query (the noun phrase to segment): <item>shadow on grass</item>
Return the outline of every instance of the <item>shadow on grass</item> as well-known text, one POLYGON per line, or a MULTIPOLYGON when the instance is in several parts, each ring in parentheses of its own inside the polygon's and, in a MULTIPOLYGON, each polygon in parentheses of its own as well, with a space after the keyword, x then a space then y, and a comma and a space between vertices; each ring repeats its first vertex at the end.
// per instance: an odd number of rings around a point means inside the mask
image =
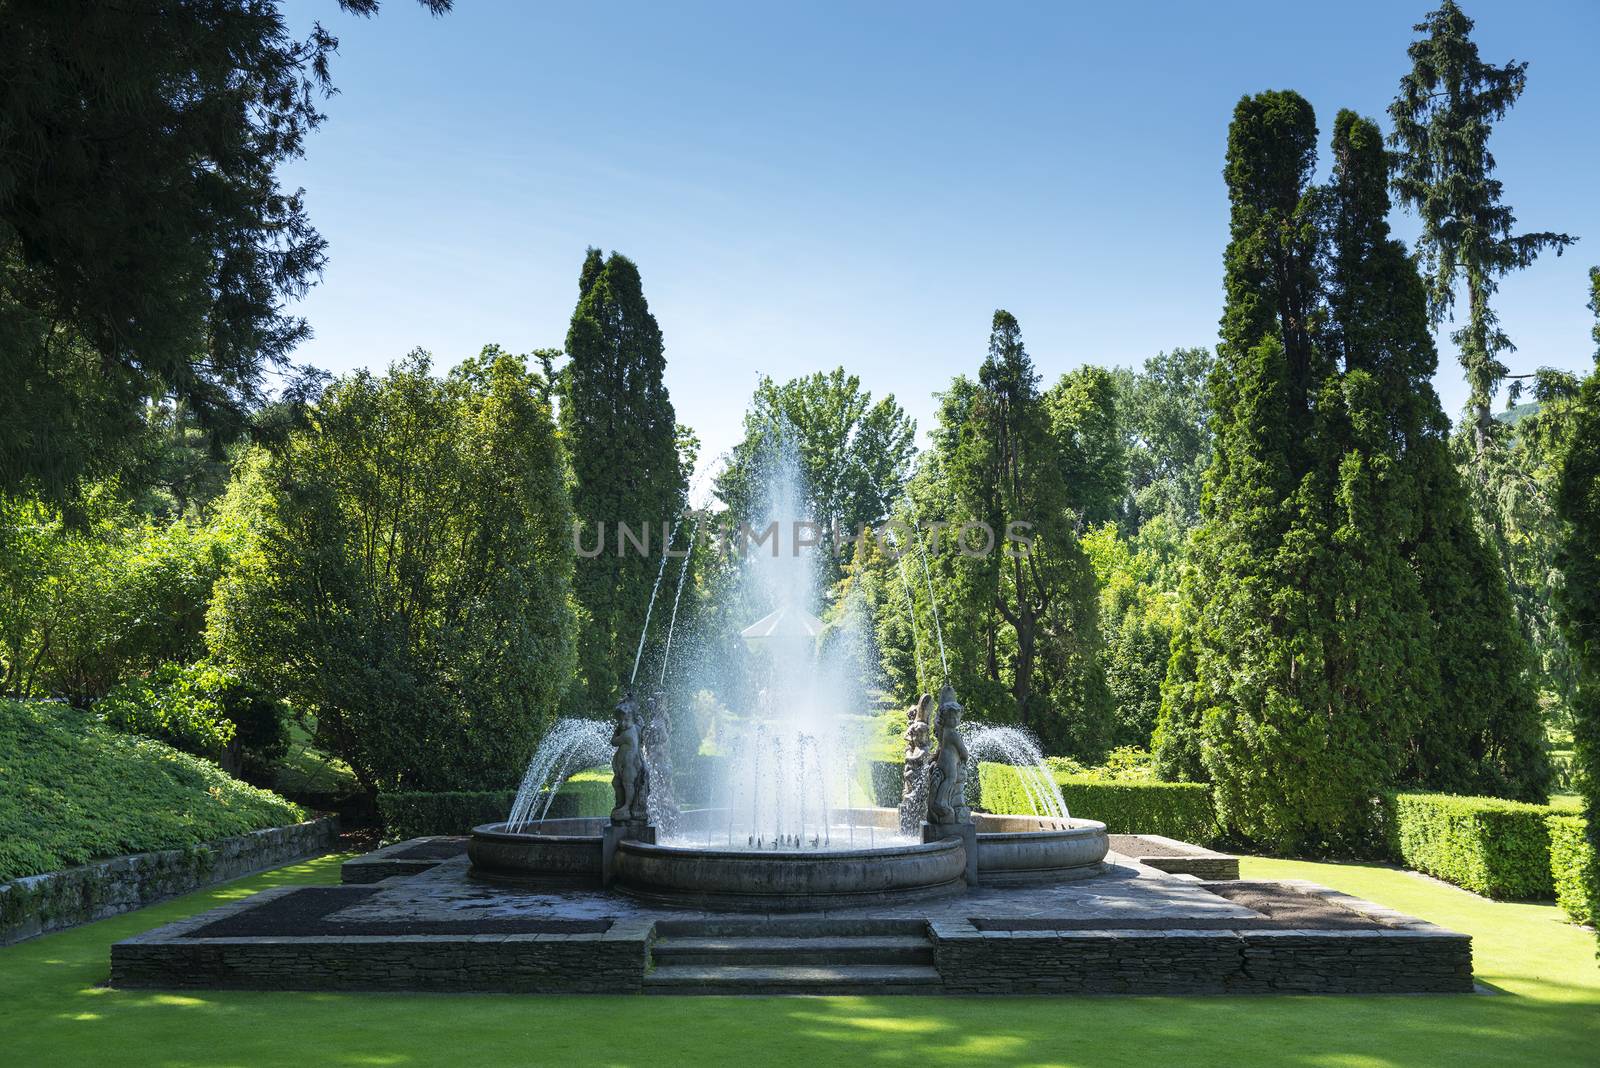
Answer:
MULTIPOLYGON (((102 987, 110 942, 269 886, 334 882, 339 858, 325 858, 0 951, 0 1023, 8 1063, 21 1066, 90 1063, 173 1066, 311 1065, 743 1064, 1077 1065, 1256 1065, 1471 1066, 1593 1064, 1600 1037, 1600 989, 1590 940, 1552 929, 1546 910, 1518 911, 1486 902, 1472 903, 1477 926, 1466 928, 1492 947, 1479 967, 1511 985, 1500 996, 952 998, 660 998, 116 991, 102 987)), ((1362 869, 1358 895, 1383 900, 1370 883, 1407 876, 1362 869)), ((1333 865, 1300 865, 1325 884, 1339 886, 1348 873, 1333 865)), ((1457 899, 1438 903, 1454 913, 1463 907, 1457 899)))

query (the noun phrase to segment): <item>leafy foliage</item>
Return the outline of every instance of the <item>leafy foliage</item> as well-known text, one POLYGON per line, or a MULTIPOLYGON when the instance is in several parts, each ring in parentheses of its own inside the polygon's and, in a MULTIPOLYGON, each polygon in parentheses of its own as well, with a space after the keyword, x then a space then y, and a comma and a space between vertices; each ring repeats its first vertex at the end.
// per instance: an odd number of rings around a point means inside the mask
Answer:
MULTIPOLYGON (((1586 823, 1591 851, 1600 856, 1600 321, 1594 329, 1597 368, 1585 380, 1575 405, 1569 445, 1564 456, 1556 509, 1565 526, 1558 560, 1564 580, 1557 603, 1563 630, 1577 667, 1577 685, 1573 712, 1574 774, 1584 794, 1586 823)), ((1591 269, 1591 308, 1600 320, 1600 268, 1591 269)))
POLYGON ((1587 924, 1600 916, 1600 858, 1587 834, 1586 822, 1582 816, 1554 814, 1546 818, 1550 840, 1550 860, 1556 900, 1574 923, 1587 924))
POLYGON ((204 656, 205 615, 214 583, 232 554, 235 537, 227 525, 178 518, 164 524, 138 515, 117 499, 108 485, 86 492, 77 522, 58 509, 34 498, 0 498, 0 693, 18 696, 57 696, 83 706, 106 693, 121 680, 169 661, 189 662, 204 656))
MULTIPOLYGON (((1209 789, 1202 784, 1147 781, 1110 781, 1098 775, 1059 773, 1055 775, 1068 811, 1106 823, 1109 833, 1157 834, 1200 845, 1217 840, 1218 827, 1209 789)), ((983 763, 979 770, 983 810, 998 813, 1032 813, 1031 803, 1015 768, 1005 764, 983 763)))
MULTIPOLYGON (((0 41, 0 214, 0 420, 0 493, 36 492, 69 500, 83 479, 114 473, 126 461, 146 401, 172 396, 215 436, 235 435, 262 395, 263 375, 280 368, 309 330, 283 306, 311 286, 325 263, 325 242, 309 222, 302 191, 282 188, 279 169, 302 155, 306 137, 322 120, 315 96, 332 94, 328 62, 338 42, 318 24, 303 41, 290 36, 277 0, 180 0, 170 3, 64 5, 47 0, 10 0, 0 41)), ((343 0, 347 9, 370 15, 376 0, 343 0)), ((423 0, 436 13, 448 8, 447 0, 423 0)))
POLYGON ((514 782, 570 680, 572 653, 570 512, 551 415, 540 380, 518 359, 492 346, 442 379, 432 376, 427 356, 416 352, 379 379, 364 371, 335 383, 281 450, 257 456, 231 488, 228 504, 250 532, 238 566, 221 580, 209 620, 210 641, 219 659, 316 716, 319 745, 348 762, 368 790, 502 787, 514 782))
POLYGON ((275 795, 234 780, 212 763, 153 740, 115 733, 88 716, 59 703, 0 701, 0 882, 125 853, 182 848, 263 828, 294 823, 306 818, 303 810, 275 795))
POLYGON ((1088 484, 1082 497, 1064 476, 1115 439, 1106 426, 1114 410, 1114 395, 1106 381, 1070 378, 1044 394, 1015 318, 1001 309, 994 314, 988 352, 976 381, 959 377, 942 397, 933 450, 912 480, 903 525, 928 527, 925 565, 919 552, 886 581, 899 592, 887 601, 911 604, 918 618, 932 622, 931 596, 937 598, 952 681, 968 707, 980 710, 987 721, 1017 723, 1036 733, 1049 750, 1094 759, 1110 745, 1111 702, 1100 658, 1097 591, 1093 570, 1078 537, 1084 515, 1107 497, 1088 484), (1028 539, 1025 545, 1006 541, 1013 535, 1028 539), (988 531, 994 543, 983 551, 988 531))
POLYGON ((256 785, 271 786, 277 767, 289 748, 288 711, 285 705, 234 674, 205 663, 182 665, 167 662, 149 674, 121 682, 92 707, 113 729, 154 738, 189 753, 215 760, 230 772, 256 785))
POLYGON ((840 367, 826 374, 819 372, 780 384, 763 375, 744 418, 744 436, 716 481, 717 494, 739 518, 754 518, 756 488, 770 454, 785 448, 795 452, 811 518, 822 526, 823 552, 833 553, 835 525, 847 540, 863 526, 882 522, 903 490, 913 453, 916 425, 890 395, 874 403, 871 393, 861 388, 859 378, 840 367))
POLYGON ((1548 899, 1552 893, 1550 834, 1546 821, 1552 811, 1547 807, 1497 799, 1433 794, 1399 794, 1391 800, 1392 837, 1397 856, 1407 866, 1492 898, 1548 899))

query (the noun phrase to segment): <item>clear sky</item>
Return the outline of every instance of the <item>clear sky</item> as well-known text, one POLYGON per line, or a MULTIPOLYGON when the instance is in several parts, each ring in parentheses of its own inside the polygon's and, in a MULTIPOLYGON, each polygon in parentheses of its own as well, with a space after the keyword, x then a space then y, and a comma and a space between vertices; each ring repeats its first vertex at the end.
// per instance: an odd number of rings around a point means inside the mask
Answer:
MULTIPOLYGON (((1431 3, 1364 0, 994 4, 548 3, 458 0, 456 12, 436 20, 408 0, 387 0, 373 21, 342 15, 331 0, 288 0, 291 25, 303 32, 317 18, 341 39, 329 116, 288 178, 306 189, 313 220, 331 244, 324 280, 299 307, 316 333, 296 357, 337 372, 384 365, 418 345, 445 367, 492 341, 518 352, 563 344, 585 247, 622 251, 637 262, 667 343, 667 380, 680 419, 698 430, 710 456, 732 445, 758 372, 784 378, 845 364, 877 395, 893 393, 926 431, 938 389, 981 362, 993 309, 1012 310, 1047 382, 1078 364, 1135 365, 1162 348, 1215 343, 1227 215, 1221 171, 1228 118, 1242 93, 1292 87, 1314 103, 1325 140, 1337 109, 1348 106, 1385 122, 1415 23, 1431 3)), ((1594 70, 1600 6, 1591 0, 1466 0, 1486 60, 1531 60, 1529 89, 1492 141, 1520 226, 1579 234, 1579 245, 1506 281, 1497 306, 1517 346, 1513 368, 1590 366, 1586 268, 1600 261, 1600 86, 1594 70)), ((1446 341, 1437 386, 1452 416, 1466 398, 1460 369, 1446 341)), ((1397 232, 1409 238, 1415 224, 1397 215, 1397 232)))

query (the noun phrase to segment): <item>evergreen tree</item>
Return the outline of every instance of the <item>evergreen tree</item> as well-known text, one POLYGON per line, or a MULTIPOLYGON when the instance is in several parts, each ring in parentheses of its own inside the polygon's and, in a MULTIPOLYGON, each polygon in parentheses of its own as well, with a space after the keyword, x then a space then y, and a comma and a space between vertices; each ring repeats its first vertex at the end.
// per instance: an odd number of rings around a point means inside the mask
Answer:
MULTIPOLYGON (((1574 772, 1585 797, 1585 813, 1590 847, 1600 857, 1600 321, 1594 329, 1597 369, 1585 380, 1574 410, 1574 419, 1557 500, 1558 512, 1566 527, 1560 558, 1564 579, 1558 603, 1562 624, 1578 665, 1578 684, 1574 707, 1574 772)), ((1591 308, 1600 320, 1600 268, 1591 269, 1591 308)), ((1590 904, 1600 908, 1600 899, 1590 904)))
POLYGON ((1491 403, 1498 386, 1509 372, 1500 355, 1514 350, 1489 303, 1505 273, 1529 266, 1543 249, 1553 248, 1559 254, 1576 239, 1554 232, 1514 233, 1515 215, 1503 201, 1503 184, 1493 176, 1496 164, 1487 144, 1495 122, 1503 118, 1526 87, 1526 62, 1497 66, 1483 61, 1470 35, 1474 25, 1453 0, 1445 0, 1414 29, 1423 36, 1408 47, 1412 65, 1389 112, 1396 126, 1390 139, 1401 150, 1393 185, 1402 204, 1417 213, 1423 226, 1417 246, 1427 274, 1430 315, 1435 326, 1452 312, 1457 284, 1464 281, 1469 305, 1466 323, 1452 335, 1468 378, 1475 444, 1482 453, 1492 432, 1491 403))
MULTIPOLYGON (((291 350, 309 334, 305 323, 284 309, 314 283, 324 266, 326 243, 310 223, 302 191, 281 185, 282 169, 303 153, 305 141, 323 117, 316 98, 333 94, 328 65, 339 42, 317 24, 303 40, 291 35, 280 0, 181 0, 108 3, 7 0, 0 9, 0 344, 0 492, 37 491, 63 503, 98 476, 130 474, 147 404, 163 398, 179 404, 197 427, 217 439, 236 436, 262 398, 268 372, 285 369, 291 350)), ((379 0, 339 0, 339 7, 362 16, 376 14, 379 0)), ((449 10, 451 0, 421 0, 436 15, 449 10)))
POLYGON ((1109 391, 1089 390, 1104 401, 1075 407, 1063 393, 1055 407, 1056 424, 1015 318, 1001 309, 993 317, 989 349, 976 382, 959 378, 942 400, 933 461, 912 487, 918 521, 944 524, 929 561, 939 599, 954 682, 971 686, 963 700, 992 720, 1017 722, 1037 734, 1050 751, 1095 758, 1107 748, 1111 731, 1110 697, 1101 664, 1097 590, 1093 569, 1078 539, 1079 519, 1093 494, 1076 500, 1063 473, 1098 451, 1085 442, 1104 438, 1071 412, 1110 411, 1109 391), (1031 539, 1024 549, 1006 542, 1008 530, 1031 539), (993 533, 994 544, 984 553, 982 528, 993 533), (968 522, 983 526, 970 529, 963 544, 961 527, 968 522))
POLYGON ((1202 521, 1191 535, 1161 712, 1152 744, 1159 768, 1168 778, 1215 778, 1206 738, 1238 731, 1240 715, 1252 717, 1265 710, 1275 682, 1249 662, 1257 650, 1272 644, 1283 621, 1273 603, 1279 578, 1274 558, 1288 526, 1287 501, 1305 464, 1300 457, 1310 437, 1309 384, 1322 378, 1321 357, 1310 342, 1316 299, 1317 203, 1309 184, 1315 161, 1316 125, 1310 104, 1292 92, 1268 92, 1240 100, 1231 123, 1224 176, 1230 192, 1230 241, 1225 254, 1225 307, 1216 364, 1208 378, 1216 437, 1201 499, 1202 521))
MULTIPOLYGON (((591 247, 580 271, 580 297, 567 335, 567 363, 559 382, 560 423, 571 458, 579 556, 573 589, 580 610, 578 678, 573 700, 576 711, 597 715, 609 708, 629 679, 666 537, 685 505, 686 481, 680 462, 674 409, 663 381, 665 362, 661 331, 646 302, 637 265, 614 251, 607 259, 591 247), (620 530, 623 523, 645 548, 643 552, 620 530)), ((688 532, 676 532, 680 550, 688 532)))

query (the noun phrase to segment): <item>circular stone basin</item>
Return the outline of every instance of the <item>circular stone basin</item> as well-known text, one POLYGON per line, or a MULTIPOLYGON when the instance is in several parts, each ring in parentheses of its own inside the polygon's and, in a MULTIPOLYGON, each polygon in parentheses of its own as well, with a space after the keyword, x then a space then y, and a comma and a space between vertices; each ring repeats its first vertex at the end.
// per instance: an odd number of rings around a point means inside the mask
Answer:
POLYGON ((979 813, 976 817, 979 885, 1003 885, 1080 878, 1101 872, 1109 846, 1106 827, 1102 822, 1084 819, 1058 819, 1046 817, 979 813))
POLYGON ((613 869, 618 890, 650 903, 685 907, 745 910, 807 910, 897 903, 964 890, 966 857, 962 840, 951 838, 940 841, 848 850, 733 850, 627 841, 618 843, 613 869))
POLYGON ((504 823, 482 825, 474 828, 467 844, 472 876, 493 881, 535 885, 548 884, 598 886, 602 880, 602 839, 607 820, 603 818, 569 818, 532 822, 511 833, 504 823))

